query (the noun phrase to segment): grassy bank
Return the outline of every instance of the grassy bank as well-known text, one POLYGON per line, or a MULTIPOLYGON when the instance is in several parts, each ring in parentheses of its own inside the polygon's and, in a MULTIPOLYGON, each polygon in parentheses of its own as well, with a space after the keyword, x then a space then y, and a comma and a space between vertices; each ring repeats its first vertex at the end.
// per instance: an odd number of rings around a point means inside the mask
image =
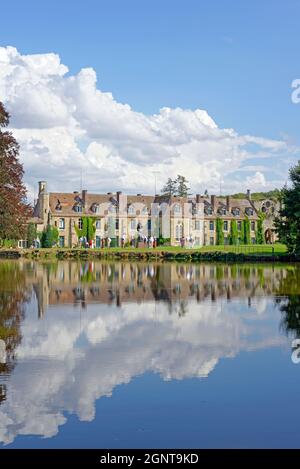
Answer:
POLYGON ((68 259, 96 259, 107 258, 130 259, 152 259, 185 261, 220 261, 229 262, 258 261, 270 261, 268 260, 293 262, 300 260, 295 256, 287 254, 286 247, 280 243, 273 245, 214 246, 204 246, 200 248, 185 248, 170 246, 164 246, 153 249, 147 248, 120 248, 116 247, 99 249, 59 248, 46 249, 0 250, 0 257, 5 258, 15 258, 22 257, 34 259, 45 259, 49 258, 68 259))

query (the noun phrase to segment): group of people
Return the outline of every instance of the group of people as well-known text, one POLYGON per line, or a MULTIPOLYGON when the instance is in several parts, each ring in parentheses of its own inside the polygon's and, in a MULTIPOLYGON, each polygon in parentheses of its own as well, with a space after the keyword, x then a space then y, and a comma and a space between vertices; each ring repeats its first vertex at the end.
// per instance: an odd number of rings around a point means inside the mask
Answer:
POLYGON ((193 248, 195 244, 195 240, 191 237, 193 236, 186 237, 182 236, 180 240, 180 245, 183 249, 184 247, 193 248))
MULTIPOLYGON (((79 240, 79 247, 88 248, 93 248, 98 247, 96 244, 95 240, 91 239, 89 240, 88 241, 86 237, 80 237, 79 240)), ((110 237, 106 237, 108 238, 102 238, 100 241, 100 246, 101 248, 108 247, 108 249, 111 245, 111 241, 112 241, 110 237)))
MULTIPOLYGON (((137 238, 132 237, 129 242, 130 247, 138 247, 140 243, 144 244, 144 247, 154 248, 157 247, 157 238, 156 238, 152 236, 147 237, 146 235, 144 236, 140 236, 137 238)), ((121 237, 121 247, 124 248, 126 244, 126 236, 123 234, 121 237)))

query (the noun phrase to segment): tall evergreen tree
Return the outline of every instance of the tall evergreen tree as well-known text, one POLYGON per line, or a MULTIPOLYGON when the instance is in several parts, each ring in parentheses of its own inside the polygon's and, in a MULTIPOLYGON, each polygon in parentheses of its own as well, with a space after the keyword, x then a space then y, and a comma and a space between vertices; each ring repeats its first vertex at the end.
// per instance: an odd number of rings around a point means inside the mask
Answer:
POLYGON ((168 196, 170 197, 174 195, 175 195, 176 191, 176 180, 172 180, 171 178, 168 178, 167 182, 163 188, 161 192, 162 192, 162 195, 168 196))
POLYGON ((189 194, 190 196, 190 188, 188 185, 188 181, 184 176, 180 175, 178 175, 176 181, 175 180, 176 186, 176 195, 180 197, 187 197, 189 194))
POLYGON ((300 160, 298 164, 291 168, 289 172, 289 176, 292 184, 290 188, 285 187, 282 189, 281 196, 282 209, 280 211, 280 218, 277 218, 275 222, 276 229, 279 236, 280 241, 286 244, 289 252, 294 253, 300 253, 300 160))
POLYGON ((19 239, 25 236, 26 230, 26 222, 31 213, 30 207, 26 202, 26 189, 23 180, 24 171, 23 167, 18 158, 19 154, 19 146, 11 132, 1 130, 9 125, 9 115, 0 101, 0 240, 1 239, 19 239))

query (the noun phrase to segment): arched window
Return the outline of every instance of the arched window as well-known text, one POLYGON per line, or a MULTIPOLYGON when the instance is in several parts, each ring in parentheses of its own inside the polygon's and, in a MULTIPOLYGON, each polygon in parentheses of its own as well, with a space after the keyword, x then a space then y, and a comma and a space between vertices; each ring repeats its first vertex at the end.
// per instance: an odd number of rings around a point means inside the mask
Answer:
POLYGON ((181 208, 180 204, 175 204, 174 207, 174 214, 181 214, 181 208))
POLYGON ((135 213, 134 206, 133 205, 129 205, 128 210, 128 214, 134 214, 135 213))
POLYGON ((175 232, 175 236, 178 241, 182 236, 182 226, 183 225, 179 224, 177 226, 176 224, 175 232))

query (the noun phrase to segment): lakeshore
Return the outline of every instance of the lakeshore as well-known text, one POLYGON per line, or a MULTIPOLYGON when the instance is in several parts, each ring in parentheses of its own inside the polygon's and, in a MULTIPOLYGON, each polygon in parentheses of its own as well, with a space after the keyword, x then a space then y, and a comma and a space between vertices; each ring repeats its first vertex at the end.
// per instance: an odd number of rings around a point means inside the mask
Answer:
POLYGON ((232 262, 264 262, 268 261, 277 262, 300 262, 300 255, 291 254, 287 252, 286 247, 278 243, 272 245, 208 246, 197 248, 182 248, 170 246, 163 246, 152 249, 148 248, 122 248, 118 247, 112 248, 93 249, 73 248, 61 248, 55 247, 51 248, 27 249, 0 249, 0 258, 9 259, 27 258, 32 259, 107 259, 151 260, 172 261, 191 261, 196 262, 209 261, 232 262))

